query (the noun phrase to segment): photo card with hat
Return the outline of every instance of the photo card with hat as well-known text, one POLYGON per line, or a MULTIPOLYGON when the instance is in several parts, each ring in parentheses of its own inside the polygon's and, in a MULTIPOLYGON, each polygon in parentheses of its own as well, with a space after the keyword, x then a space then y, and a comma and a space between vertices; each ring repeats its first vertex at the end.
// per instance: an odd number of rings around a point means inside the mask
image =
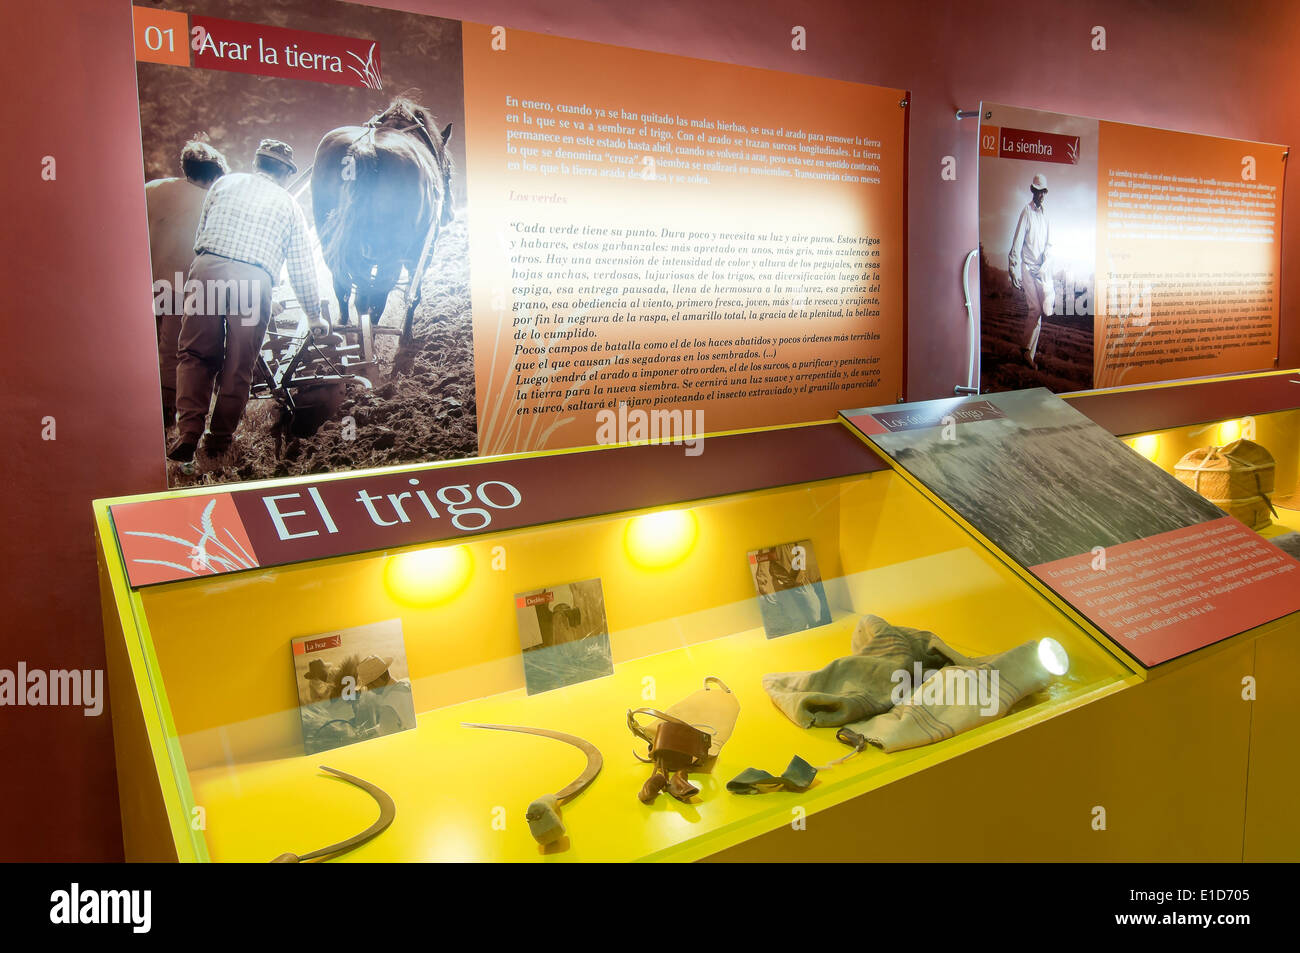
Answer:
POLYGON ((400 619, 390 620, 292 639, 292 655, 306 754, 312 754, 416 727, 416 718, 400 619))
POLYGON ((528 591, 514 596, 528 695, 537 694, 613 673, 612 656, 601 581, 597 578, 528 591))

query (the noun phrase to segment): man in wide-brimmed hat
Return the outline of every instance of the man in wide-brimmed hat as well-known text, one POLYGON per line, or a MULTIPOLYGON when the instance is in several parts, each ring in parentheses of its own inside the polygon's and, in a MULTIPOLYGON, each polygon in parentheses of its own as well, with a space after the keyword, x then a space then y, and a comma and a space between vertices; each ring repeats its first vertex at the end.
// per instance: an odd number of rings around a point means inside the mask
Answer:
POLYGON ((207 424, 204 453, 217 457, 229 448, 249 397, 253 371, 271 313, 271 292, 286 262, 291 284, 312 326, 321 328, 316 271, 304 212, 285 187, 297 169, 291 146, 276 139, 263 139, 255 153, 253 173, 232 173, 221 178, 208 192, 197 230, 189 278, 203 288, 202 299, 193 309, 188 299, 180 333, 177 381, 177 438, 166 454, 171 461, 191 462, 207 424))
POLYGON ((385 658, 371 654, 357 663, 356 678, 360 690, 356 702, 356 724, 359 730, 372 730, 381 735, 413 727, 415 723, 413 701, 409 681, 395 679, 389 670, 395 658, 385 658))
POLYGON ((1009 256, 1009 275, 1014 288, 1023 289, 1026 301, 1026 318, 1023 326, 1022 357, 1030 367, 1037 369, 1036 355, 1043 318, 1053 315, 1055 292, 1049 263, 1050 255, 1050 220, 1042 203, 1048 191, 1046 177, 1040 173, 1034 175, 1030 184, 1031 200, 1021 212, 1012 240, 1009 256))

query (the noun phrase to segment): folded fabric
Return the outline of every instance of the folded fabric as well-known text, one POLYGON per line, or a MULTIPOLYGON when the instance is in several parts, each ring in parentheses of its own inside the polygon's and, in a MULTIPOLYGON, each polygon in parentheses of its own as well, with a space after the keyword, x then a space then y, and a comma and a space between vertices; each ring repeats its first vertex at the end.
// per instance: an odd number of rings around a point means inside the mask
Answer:
POLYGON ((940 741, 1001 717, 1022 698, 1045 687, 1053 677, 1039 661, 1038 643, 1031 641, 1004 652, 979 660, 978 664, 949 666, 936 671, 917 688, 906 702, 867 720, 847 725, 848 730, 859 734, 870 744, 890 753, 940 741))
POLYGON ((851 655, 834 661, 818 671, 770 674, 763 677, 763 687, 780 710, 801 727, 838 726, 865 720, 890 710, 894 704, 892 697, 897 681, 895 673, 912 670, 916 662, 924 669, 937 669, 949 664, 976 665, 982 660, 971 659, 955 651, 932 632, 890 624, 880 617, 865 614, 859 621, 851 641, 851 655))
POLYGON ((735 794, 759 794, 777 791, 788 791, 801 792, 810 787, 818 771, 802 758, 795 756, 781 776, 774 776, 762 769, 748 768, 727 783, 726 787, 729 792, 735 794))

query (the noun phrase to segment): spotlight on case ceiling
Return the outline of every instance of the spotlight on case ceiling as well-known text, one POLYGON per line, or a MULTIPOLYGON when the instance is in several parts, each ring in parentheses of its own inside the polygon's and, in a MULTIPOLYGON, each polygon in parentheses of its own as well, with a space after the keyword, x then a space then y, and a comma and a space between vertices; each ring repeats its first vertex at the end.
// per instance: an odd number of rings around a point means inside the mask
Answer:
POLYGON ((679 509, 650 513, 638 516, 629 521, 625 536, 625 548, 630 559, 641 568, 656 569, 669 567, 683 560, 693 547, 698 533, 697 519, 693 511, 688 509, 679 509))
POLYGON ((1242 421, 1238 420, 1226 420, 1219 424, 1216 437, 1216 441, 1219 446, 1225 446, 1243 437, 1244 429, 1242 421))
POLYGON ((391 557, 386 561, 383 572, 384 585, 391 598, 400 603, 417 607, 438 605, 449 601, 464 590, 472 573, 472 561, 468 548, 464 544, 405 552, 391 557))
POLYGON ((1153 462, 1157 459, 1160 446, 1160 437, 1152 433, 1134 438, 1128 441, 1129 446, 1146 459, 1153 462))

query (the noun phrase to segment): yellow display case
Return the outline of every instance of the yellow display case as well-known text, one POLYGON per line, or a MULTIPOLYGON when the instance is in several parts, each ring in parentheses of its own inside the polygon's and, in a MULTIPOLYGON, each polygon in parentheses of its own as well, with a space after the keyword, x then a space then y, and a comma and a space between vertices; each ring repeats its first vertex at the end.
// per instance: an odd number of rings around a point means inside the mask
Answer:
MULTIPOLYGON (((113 719, 126 854, 131 860, 262 861, 340 841, 375 820, 374 800, 318 770, 324 764, 379 785, 397 805, 393 825, 341 861, 605 861, 735 859, 1238 859, 1250 731, 1249 712, 1226 695, 1255 640, 1292 623, 1272 623, 1149 673, 838 422, 710 436, 699 446, 623 446, 452 462, 95 501, 113 719), (986 656, 1049 637, 1065 649, 1070 669, 1001 717, 937 743, 890 753, 870 748, 822 772, 807 790, 754 795, 730 794, 725 782, 752 765, 778 773, 795 754, 820 767, 850 753, 830 728, 802 729, 776 708, 762 686, 765 673, 812 671, 848 654, 852 630, 866 613, 935 633, 964 656, 986 656), (400 619, 418 726, 313 755, 305 754, 290 640, 400 619), (741 704, 736 729, 709 772, 691 774, 701 793, 687 804, 664 796, 648 806, 635 796, 648 773, 625 721, 629 708, 667 708, 713 676, 724 680, 741 704), (601 579, 613 674, 529 696, 516 620, 517 596, 544 586, 601 579), (448 507, 426 525, 392 518, 392 545, 343 525, 338 500, 360 500, 373 487, 440 485, 511 486, 521 499, 453 527, 448 507), (830 623, 767 639, 748 554, 791 541, 808 541, 817 557, 830 623), (605 765, 594 783, 563 809, 567 839, 539 847, 523 818, 526 804, 570 780, 584 765, 579 751, 548 739, 463 728, 463 723, 526 724, 580 735, 601 749, 605 765), (234 533, 224 565, 193 551, 171 560, 140 556, 141 518, 166 511, 198 532, 215 513, 241 514, 249 535, 234 533), (279 556, 249 526, 274 509, 290 541, 279 556)), ((147 542, 182 547, 190 537, 159 530, 147 542)))
MULTIPOLYGON (((1275 464, 1271 520, 1258 531, 1295 555, 1300 553, 1296 532, 1300 532, 1300 369, 1069 395, 1070 402, 1169 474, 1189 452, 1208 447, 1224 447, 1244 437, 1267 449, 1275 464)), ((1291 625, 1251 643, 1249 657, 1242 660, 1240 678, 1252 681, 1236 689, 1246 695, 1251 717, 1242 859, 1254 861, 1295 861, 1300 859, 1300 817, 1295 810, 1300 773, 1295 756, 1297 732, 1300 728, 1300 697, 1290 690, 1288 673, 1300 668, 1300 637, 1291 625)))

